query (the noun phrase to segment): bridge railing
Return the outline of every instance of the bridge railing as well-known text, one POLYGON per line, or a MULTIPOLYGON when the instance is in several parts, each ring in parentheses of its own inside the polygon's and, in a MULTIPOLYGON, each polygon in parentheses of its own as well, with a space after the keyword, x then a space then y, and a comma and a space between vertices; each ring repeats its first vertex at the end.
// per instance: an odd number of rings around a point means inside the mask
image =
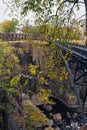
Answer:
POLYGON ((0 39, 4 41, 15 41, 24 40, 28 40, 28 38, 29 34, 25 34, 19 33, 21 34, 17 33, 0 33, 0 39))
POLYGON ((43 40, 43 38, 41 34, 37 35, 39 34, 32 33, 34 34, 30 33, 26 34, 20 33, 0 33, 0 39, 4 41, 15 41, 26 40, 30 40, 28 39, 33 40, 43 40))
POLYGON ((51 36, 49 36, 45 38, 44 35, 45 34, 39 33, 40 34, 34 33, 25 33, 27 34, 19 33, 0 33, 0 39, 3 41, 14 41, 27 40, 39 40, 44 41, 51 42, 52 38, 49 37, 51 36))

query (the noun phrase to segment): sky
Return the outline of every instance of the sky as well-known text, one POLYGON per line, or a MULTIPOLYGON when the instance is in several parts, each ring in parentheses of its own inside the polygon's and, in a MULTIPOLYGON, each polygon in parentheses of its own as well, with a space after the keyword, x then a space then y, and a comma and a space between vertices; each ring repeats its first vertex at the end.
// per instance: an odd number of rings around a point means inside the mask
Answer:
POLYGON ((10 19, 9 14, 8 16, 9 10, 7 10, 7 6, 1 2, 3 1, 1 0, 0 1, 0 23, 7 19, 10 19))
MULTIPOLYGON (((0 23, 2 23, 4 20, 11 20, 12 19, 12 16, 10 16, 10 9, 7 7, 7 5, 3 3, 2 0, 0 0, 0 23)), ((22 20, 23 21, 23 19, 29 20, 29 24, 32 25, 34 24, 35 17, 34 14, 32 12, 29 12, 28 16, 26 16, 25 18, 22 18, 21 15, 17 16, 17 19, 18 19, 21 21, 22 20), (20 20, 20 19, 22 19, 20 20)), ((85 7, 83 5, 80 6, 80 10, 78 12, 76 12, 76 16, 75 17, 79 18, 81 16, 85 14, 85 7)), ((17 13, 18 14, 19 12, 17 13)))
POLYGON ((16 18, 17 18, 22 24, 24 20, 28 20, 30 25, 33 25, 35 20, 35 15, 30 11, 28 15, 28 16, 25 17, 25 18, 21 16, 19 12, 14 13, 18 15, 16 16, 12 15, 14 16, 11 15, 11 11, 6 4, 3 3, 2 0, 0 0, 0 23, 1 23, 6 20, 10 20, 15 17, 16 18))

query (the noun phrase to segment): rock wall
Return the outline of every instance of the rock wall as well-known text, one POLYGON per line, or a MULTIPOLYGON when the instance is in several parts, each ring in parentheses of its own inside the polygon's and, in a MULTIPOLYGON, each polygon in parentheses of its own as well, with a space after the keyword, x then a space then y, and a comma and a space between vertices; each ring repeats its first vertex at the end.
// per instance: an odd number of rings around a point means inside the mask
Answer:
MULTIPOLYGON (((21 90, 19 86, 15 86, 18 87, 19 95, 15 94, 7 94, 6 91, 0 91, 0 101, 1 105, 4 104, 6 109, 4 109, 0 111, 0 115, 2 116, 2 120, 0 122, 0 130, 26 130, 25 118, 24 117, 22 107, 22 98, 21 96, 24 91, 22 88, 21 90)), ((46 46, 45 45, 45 49, 40 45, 33 45, 25 43, 15 43, 11 45, 14 46, 16 50, 16 54, 19 58, 20 62, 20 73, 24 73, 22 74, 27 75, 29 74, 29 70, 28 65, 30 63, 37 65, 39 65, 39 70, 41 71, 42 75, 45 75, 45 70, 46 72, 45 65, 46 55, 47 51, 48 51, 46 46)), ((47 88, 45 89, 50 89, 52 90, 52 94, 57 97, 61 98, 65 101, 66 98, 65 98, 68 93, 70 90, 70 86, 69 87, 67 84, 68 81, 69 85, 70 85, 70 81, 69 79, 62 83, 56 82, 58 81, 50 80, 50 81, 48 86, 44 85, 43 87, 47 88), (61 95, 60 91, 60 88, 64 88, 63 92, 61 95), (65 92, 65 96, 64 94, 65 92)), ((29 86, 27 86, 29 90, 30 90, 31 87, 32 89, 33 90, 31 91, 36 92, 38 86, 38 82, 37 77, 34 77, 28 80, 30 80, 29 86)), ((25 90, 27 90, 26 88, 25 86, 25 90)))

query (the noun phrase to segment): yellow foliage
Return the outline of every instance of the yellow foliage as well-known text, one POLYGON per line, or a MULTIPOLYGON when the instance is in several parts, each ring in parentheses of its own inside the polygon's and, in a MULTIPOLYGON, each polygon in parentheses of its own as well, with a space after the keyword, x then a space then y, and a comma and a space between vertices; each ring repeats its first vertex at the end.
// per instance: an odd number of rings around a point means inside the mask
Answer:
MULTIPOLYGON (((51 79, 57 80, 57 81, 61 82, 65 79, 67 79, 68 75, 68 73, 66 69, 66 66, 65 68, 63 61, 64 63, 63 59, 64 60, 62 57, 61 52, 62 54, 61 48, 59 49, 54 45, 52 44, 50 47, 49 54, 48 52, 49 55, 47 57, 46 62, 45 66, 46 64, 46 70, 47 76, 51 79)), ((68 53, 66 56, 67 58, 68 53)))
POLYGON ((45 104, 51 104, 53 102, 49 100, 49 98, 52 94, 51 95, 51 90, 43 89, 45 88, 40 88, 39 91, 39 95, 41 95, 39 99, 39 100, 43 102, 43 100, 45 104))
POLYGON ((28 68, 29 66, 29 71, 32 76, 36 75, 37 70, 38 66, 37 65, 29 64, 28 68))
POLYGON ((6 20, 2 23, 1 23, 0 27, 2 31, 3 32, 8 33, 12 32, 16 32, 16 28, 18 24, 18 20, 17 19, 13 19, 10 21, 11 20, 6 20))
POLYGON ((43 77, 42 76, 39 80, 41 85, 43 84, 48 85, 49 84, 47 79, 46 79, 43 77))
POLYGON ((60 88, 59 91, 59 92, 62 96, 63 92, 63 88, 60 88))
POLYGON ((19 54, 24 54, 23 49, 21 48, 19 48, 18 51, 19 54))
POLYGON ((2 42, 4 43, 0 43, 0 80, 4 82, 8 82, 8 84, 12 77, 13 77, 18 74, 19 70, 19 60, 15 53, 15 48, 10 45, 10 43, 6 42, 2 42))
POLYGON ((27 80, 26 79, 23 85, 26 86, 29 84, 29 81, 27 80))
POLYGON ((10 86, 13 86, 11 87, 16 86, 20 83, 20 77, 18 76, 13 77, 10 81, 10 86))

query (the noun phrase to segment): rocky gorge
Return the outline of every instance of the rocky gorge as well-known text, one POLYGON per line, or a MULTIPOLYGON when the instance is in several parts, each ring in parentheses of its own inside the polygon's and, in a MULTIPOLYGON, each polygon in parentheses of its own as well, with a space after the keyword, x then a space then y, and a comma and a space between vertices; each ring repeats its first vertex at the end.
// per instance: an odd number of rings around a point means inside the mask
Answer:
MULTIPOLYGON (((45 44, 37 44, 36 41, 34 42, 28 43, 24 42, 10 43, 8 44, 13 47, 15 51, 14 52, 19 59, 19 67, 17 71, 17 73, 20 78, 20 83, 14 88, 17 88, 17 92, 15 91, 9 93, 6 89, 0 88, 0 118, 1 116, 0 123, 0 130, 86 130, 83 127, 80 129, 80 125, 82 125, 78 123, 80 119, 79 115, 80 111, 78 106, 76 104, 76 99, 72 90, 71 83, 69 78, 68 75, 66 76, 67 72, 65 68, 64 63, 62 59, 60 59, 60 55, 56 58, 56 50, 55 46, 52 45, 50 50, 49 47, 51 45, 45 44), (53 69, 53 72, 50 71, 53 69), (50 67, 54 66, 54 68, 50 67), (58 74, 56 72, 58 70, 58 74), (60 71, 57 69, 62 70, 60 71), (58 78, 55 77, 58 76, 58 78)), ((16 67, 15 69, 11 71, 16 71, 16 67)))

